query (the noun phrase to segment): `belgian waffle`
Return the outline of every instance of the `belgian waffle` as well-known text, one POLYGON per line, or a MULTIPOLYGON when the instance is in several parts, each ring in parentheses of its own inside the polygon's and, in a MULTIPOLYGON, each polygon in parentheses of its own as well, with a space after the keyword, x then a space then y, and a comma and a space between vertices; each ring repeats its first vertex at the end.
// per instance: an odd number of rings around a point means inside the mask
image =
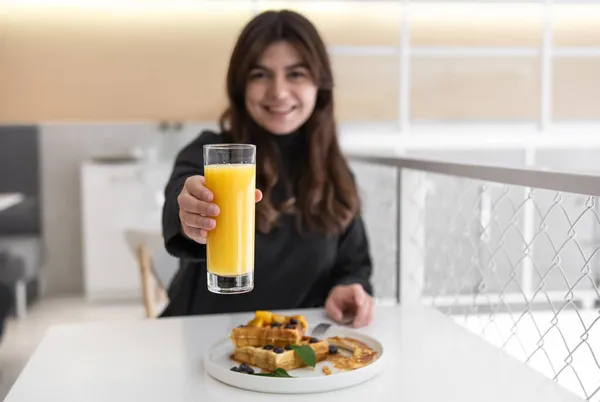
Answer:
POLYGON ((230 337, 233 345, 237 347, 271 345, 277 347, 283 347, 287 345, 300 343, 307 327, 307 323, 303 316, 291 316, 291 317, 274 314, 266 311, 257 311, 255 317, 245 325, 232 329, 230 337))
MULTIPOLYGON (((279 368, 289 371, 306 365, 294 350, 286 350, 282 348, 269 348, 251 346, 235 347, 232 359, 241 363, 245 363, 259 368, 267 372, 271 372, 279 368)), ((314 350, 317 362, 325 360, 329 352, 329 347, 327 341, 321 340, 310 344, 310 337, 304 337, 296 344, 303 345, 308 345, 314 350)))

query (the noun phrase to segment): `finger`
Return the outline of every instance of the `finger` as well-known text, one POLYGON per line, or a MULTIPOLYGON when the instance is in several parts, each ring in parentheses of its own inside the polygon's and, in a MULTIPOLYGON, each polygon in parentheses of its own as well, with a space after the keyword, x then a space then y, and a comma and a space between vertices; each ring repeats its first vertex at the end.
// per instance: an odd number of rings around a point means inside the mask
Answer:
POLYGON ((368 312, 368 305, 370 297, 368 295, 360 284, 354 284, 351 288, 353 292, 354 312, 355 310, 354 320, 354 326, 362 326, 366 316, 368 312))
POLYGON ((206 216, 217 216, 220 212, 219 207, 215 204, 199 200, 191 194, 185 191, 179 195, 178 200, 179 205, 180 209, 189 213, 205 215, 206 216))
POLYGON ((187 178, 184 187, 190 194, 199 199, 205 201, 209 202, 213 200, 213 194, 210 190, 205 187, 205 180, 203 176, 194 176, 187 178))
POLYGON ((336 299, 332 297, 329 297, 326 302, 325 307, 326 311, 330 316, 333 320, 338 322, 342 320, 343 316, 343 312, 336 299))
POLYGON ((193 228, 199 229, 210 230, 214 229, 216 225, 216 220, 209 217, 203 216, 198 214, 190 213, 184 210, 180 210, 180 219, 181 223, 193 228))
POLYGON ((257 189, 256 191, 255 198, 255 202, 257 202, 257 203, 261 201, 263 196, 263 195, 261 191, 257 189))
POLYGON ((357 284, 353 284, 351 287, 353 294, 353 298, 354 302, 357 307, 363 305, 367 300, 368 295, 367 295, 362 286, 363 285, 357 284))
POLYGON ((371 321, 373 308, 374 308, 373 302, 371 298, 367 296, 366 301, 362 305, 357 307, 357 312, 353 324, 355 328, 358 328, 367 325, 371 321))
POLYGON ((202 229, 199 229, 188 226, 182 223, 182 227, 186 236, 200 244, 206 244, 207 236, 207 231, 202 229))
POLYGON ((365 323, 365 325, 369 325, 373 320, 375 309, 375 300, 372 298, 370 298, 368 312, 365 323))

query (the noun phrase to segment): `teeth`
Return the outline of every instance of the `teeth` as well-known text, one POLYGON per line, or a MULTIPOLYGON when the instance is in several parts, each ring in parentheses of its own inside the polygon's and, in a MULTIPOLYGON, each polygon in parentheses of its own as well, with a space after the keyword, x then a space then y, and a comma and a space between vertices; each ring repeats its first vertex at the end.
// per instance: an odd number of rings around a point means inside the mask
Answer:
POLYGON ((292 109, 293 108, 287 109, 283 109, 267 108, 268 110, 269 111, 273 113, 286 113, 291 111, 292 109))

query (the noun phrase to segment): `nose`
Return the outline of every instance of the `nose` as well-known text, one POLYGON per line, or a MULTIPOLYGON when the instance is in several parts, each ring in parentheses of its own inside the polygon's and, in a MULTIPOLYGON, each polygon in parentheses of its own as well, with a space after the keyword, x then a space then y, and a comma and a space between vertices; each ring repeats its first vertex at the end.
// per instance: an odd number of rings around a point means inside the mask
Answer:
POLYGON ((289 91, 288 83, 285 76, 278 75, 273 78, 269 90, 269 94, 270 98, 275 99, 283 99, 288 95, 289 91))

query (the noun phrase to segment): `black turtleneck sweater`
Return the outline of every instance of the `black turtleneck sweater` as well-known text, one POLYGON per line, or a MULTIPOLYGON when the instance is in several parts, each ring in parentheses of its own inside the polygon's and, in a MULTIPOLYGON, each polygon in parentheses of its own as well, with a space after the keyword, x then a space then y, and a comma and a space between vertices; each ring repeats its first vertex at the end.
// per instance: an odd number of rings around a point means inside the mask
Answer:
MULTIPOLYGON (((221 295, 208 292, 206 273, 206 247, 186 238, 182 233, 177 199, 187 178, 194 175, 203 175, 203 148, 204 144, 229 143, 233 141, 229 135, 205 131, 181 151, 176 159, 173 171, 165 190, 165 204, 163 210, 163 235, 167 251, 181 260, 180 269, 171 284, 169 291, 170 303, 161 316, 239 312, 246 311, 322 307, 331 288, 339 284, 360 283, 368 293, 373 294, 370 279, 372 267, 368 243, 362 220, 358 215, 340 236, 329 236, 307 232, 298 234, 294 216, 281 214, 278 226, 266 235, 256 230, 255 239, 255 258, 254 289, 250 293, 231 295, 221 295)), ((291 177, 297 172, 295 158, 305 154, 303 134, 271 135, 280 155, 280 167, 291 177)), ((276 186, 272 195, 283 200, 287 197, 285 188, 276 186)))

